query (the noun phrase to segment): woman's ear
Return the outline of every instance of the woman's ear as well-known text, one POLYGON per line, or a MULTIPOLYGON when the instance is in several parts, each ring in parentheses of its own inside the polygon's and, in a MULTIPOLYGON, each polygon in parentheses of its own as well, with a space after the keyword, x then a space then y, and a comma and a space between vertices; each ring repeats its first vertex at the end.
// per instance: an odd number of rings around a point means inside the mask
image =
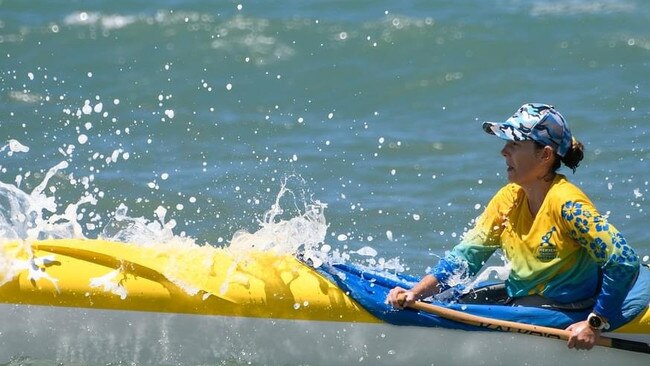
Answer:
POLYGON ((555 151, 549 146, 545 146, 540 157, 544 162, 552 161, 553 158, 555 154, 555 151))

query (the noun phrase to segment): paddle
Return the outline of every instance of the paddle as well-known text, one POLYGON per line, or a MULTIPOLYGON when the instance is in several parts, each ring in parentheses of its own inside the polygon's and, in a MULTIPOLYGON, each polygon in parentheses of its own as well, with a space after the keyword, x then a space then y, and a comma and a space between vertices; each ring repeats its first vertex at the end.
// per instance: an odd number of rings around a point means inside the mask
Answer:
MULTIPOLYGON (((478 316, 447 308, 419 301, 417 301, 409 306, 414 309, 437 315, 447 319, 487 329, 507 332, 511 332, 565 340, 569 339, 571 332, 565 330, 495 319, 478 316)), ((596 345, 612 348, 643 353, 650 354, 650 345, 647 343, 616 338, 612 338, 601 336, 596 345)))

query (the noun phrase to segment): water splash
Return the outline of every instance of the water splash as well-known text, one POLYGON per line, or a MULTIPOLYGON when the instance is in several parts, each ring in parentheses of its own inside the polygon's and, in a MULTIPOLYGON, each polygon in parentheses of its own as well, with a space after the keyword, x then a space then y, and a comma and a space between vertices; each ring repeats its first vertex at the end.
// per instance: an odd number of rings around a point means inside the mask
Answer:
MULTIPOLYGON (((235 232, 225 249, 234 259, 226 280, 221 286, 220 293, 225 293, 231 283, 242 282, 236 275, 237 264, 248 260, 250 251, 272 252, 281 255, 299 255, 315 267, 319 267, 324 263, 344 263, 350 261, 352 256, 358 256, 363 265, 372 270, 382 271, 403 272, 404 267, 397 258, 390 259, 378 258, 378 251, 371 247, 365 246, 357 250, 340 251, 325 242, 328 226, 325 215, 326 203, 311 198, 304 187, 305 182, 301 177, 293 175, 282 179, 273 204, 258 220, 259 228, 252 232, 241 230, 235 232)), ((31 241, 48 239, 82 239, 86 237, 82 228, 84 215, 77 214, 82 205, 97 205, 98 201, 88 190, 74 203, 68 205, 62 210, 55 191, 49 183, 53 176, 62 177, 72 183, 73 175, 56 174, 69 167, 69 162, 63 161, 50 169, 39 184, 28 194, 15 185, 0 183, 0 242, 17 241, 22 243, 27 259, 10 263, 0 263, 6 270, 1 281, 9 281, 18 274, 28 271, 30 279, 39 280, 44 278, 56 285, 56 278, 46 277, 41 269, 50 258, 34 258, 30 246, 31 241)), ((167 220, 167 209, 159 205, 153 213, 154 219, 129 216, 129 207, 122 202, 114 211, 109 222, 98 235, 99 239, 162 249, 173 247, 187 251, 202 250, 192 237, 174 234, 177 224, 174 219, 167 220)), ((128 294, 119 281, 122 270, 118 268, 92 280, 89 286, 126 298, 128 294)), ((177 268, 172 258, 169 266, 162 275, 192 296, 200 290, 188 285, 184 279, 183 268, 177 268)), ((7 262, 7 256, 0 254, 0 261, 7 262)))
POLYGON ((48 266, 55 262, 54 256, 50 255, 42 257, 34 257, 32 253, 31 248, 27 243, 23 243, 22 249, 31 256, 25 260, 10 260, 11 256, 6 255, 4 247, 0 246, 0 286, 2 286, 10 281, 20 273, 27 272, 27 280, 35 283, 42 279, 49 281, 54 287, 57 292, 59 292, 58 279, 54 278, 40 268, 48 266))
POLYGON ((9 139, 11 140, 8 140, 6 145, 0 147, 0 152, 2 152, 8 148, 9 150, 7 154, 11 156, 15 153, 25 153, 29 151, 29 148, 18 141, 14 139, 9 139))
POLYGON ((81 226, 77 219, 77 211, 80 206, 89 203, 94 205, 98 202, 93 195, 87 193, 76 202, 67 206, 63 213, 57 214, 56 196, 52 195, 48 196, 45 189, 53 176, 59 171, 68 167, 67 161, 62 161, 49 170, 39 185, 34 188, 31 193, 27 194, 16 186, 0 182, 0 238, 7 240, 41 240, 51 238, 82 238, 83 234, 81 226))
POLYGON ((173 231, 176 226, 176 221, 172 219, 166 222, 165 218, 167 211, 164 207, 160 206, 153 212, 158 219, 151 221, 143 217, 132 218, 128 216, 128 206, 122 203, 118 207, 115 211, 112 219, 106 226, 98 236, 101 239, 141 245, 146 246, 152 246, 166 244, 173 242, 177 243, 181 242, 190 243, 194 242, 192 238, 176 236, 173 231))
POLYGON ((466 290, 462 293, 466 293, 471 290, 481 286, 481 284, 487 281, 493 280, 497 280, 503 282, 507 280, 510 274, 511 270, 511 264, 504 259, 504 265, 500 266, 489 266, 484 269, 467 285, 466 290))
MULTIPOLYGON (((49 169, 40 183, 29 193, 19 189, 19 182, 15 185, 0 182, 0 238, 4 241, 12 241, 19 240, 27 242, 35 240, 85 238, 80 215, 78 215, 79 207, 86 204, 97 205, 97 199, 87 191, 74 203, 69 204, 62 212, 58 212, 60 205, 57 201, 56 190, 47 189, 51 178, 70 166, 66 160, 49 169)), ((252 233, 242 230, 235 232, 228 248, 233 252, 250 250, 271 251, 281 254, 294 254, 301 250, 306 252, 317 251, 324 243, 327 227, 324 211, 327 205, 317 200, 307 200, 303 191, 298 195, 288 187, 288 182, 296 176, 290 176, 282 180, 280 189, 271 208, 258 221, 260 228, 252 233), (293 198, 293 203, 299 212, 286 212, 282 205, 287 198, 293 198), (287 213, 296 215, 287 218, 287 213)), ((174 243, 196 244, 193 238, 177 235, 173 232, 177 225, 176 220, 166 220, 167 209, 160 205, 154 212, 155 219, 151 220, 144 217, 130 217, 128 213, 129 207, 122 202, 114 211, 111 219, 98 235, 99 239, 150 246, 174 243)), ((15 141, 3 147, 15 152, 28 152, 29 148, 15 141)), ((72 176, 67 176, 68 181, 73 180, 72 176)), ((305 183, 298 177, 299 182, 305 183)))
POLYGON ((323 212, 328 205, 318 200, 303 201, 304 208, 295 216, 288 219, 280 218, 285 213, 280 201, 287 195, 297 199, 293 191, 287 187, 288 179, 284 178, 282 182, 274 203, 259 222, 260 229, 253 233, 242 230, 238 231, 234 234, 229 247, 232 251, 249 250, 253 249, 265 251, 271 251, 284 254, 294 254, 301 250, 307 253, 321 252, 319 249, 324 243, 328 226, 323 212))
POLYGON ((106 274, 100 277, 91 278, 89 286, 91 288, 99 288, 103 289, 103 291, 111 293, 119 296, 122 300, 126 299, 128 293, 126 289, 119 280, 115 280, 122 274, 122 268, 119 268, 106 274))
POLYGON ((436 299, 442 301, 455 301, 462 296, 469 293, 474 289, 482 287, 487 283, 496 281, 503 282, 507 280, 511 271, 511 265, 503 255, 501 258, 503 265, 499 265, 489 266, 485 268, 474 277, 469 276, 469 269, 466 264, 461 264, 461 269, 450 276, 447 282, 450 288, 435 296, 436 299))

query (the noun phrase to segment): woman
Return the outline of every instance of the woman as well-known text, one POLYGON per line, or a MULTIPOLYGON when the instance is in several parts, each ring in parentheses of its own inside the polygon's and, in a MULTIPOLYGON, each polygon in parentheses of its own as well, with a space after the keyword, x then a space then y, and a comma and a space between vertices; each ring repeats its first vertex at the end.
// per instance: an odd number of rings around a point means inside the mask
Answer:
POLYGON ((462 280, 475 275, 496 249, 503 251, 511 267, 511 272, 504 286, 468 294, 461 298, 461 302, 480 302, 516 305, 541 305, 567 309, 592 309, 590 317, 567 327, 571 333, 568 348, 591 349, 600 335, 601 330, 608 328, 607 319, 620 310, 623 301, 635 281, 639 271, 638 257, 619 232, 600 215, 586 195, 557 171, 563 163, 574 172, 583 158, 583 145, 573 137, 563 116, 550 105, 531 103, 523 105, 511 118, 502 123, 485 122, 482 129, 507 141, 500 154, 505 158, 509 183, 494 196, 471 230, 464 235, 460 243, 450 252, 417 284, 410 290, 397 287, 390 291, 386 301, 396 308, 402 308, 414 302, 437 294, 462 280))

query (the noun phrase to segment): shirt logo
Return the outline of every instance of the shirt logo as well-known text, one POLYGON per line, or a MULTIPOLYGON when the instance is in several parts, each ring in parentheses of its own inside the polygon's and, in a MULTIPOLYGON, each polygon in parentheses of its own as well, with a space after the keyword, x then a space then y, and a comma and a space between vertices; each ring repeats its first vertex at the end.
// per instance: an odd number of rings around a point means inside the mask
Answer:
POLYGON ((550 241, 553 233, 557 230, 553 226, 550 231, 545 234, 542 238, 542 241, 538 247, 536 251, 536 256, 540 261, 545 263, 554 260, 558 255, 557 246, 550 241))

